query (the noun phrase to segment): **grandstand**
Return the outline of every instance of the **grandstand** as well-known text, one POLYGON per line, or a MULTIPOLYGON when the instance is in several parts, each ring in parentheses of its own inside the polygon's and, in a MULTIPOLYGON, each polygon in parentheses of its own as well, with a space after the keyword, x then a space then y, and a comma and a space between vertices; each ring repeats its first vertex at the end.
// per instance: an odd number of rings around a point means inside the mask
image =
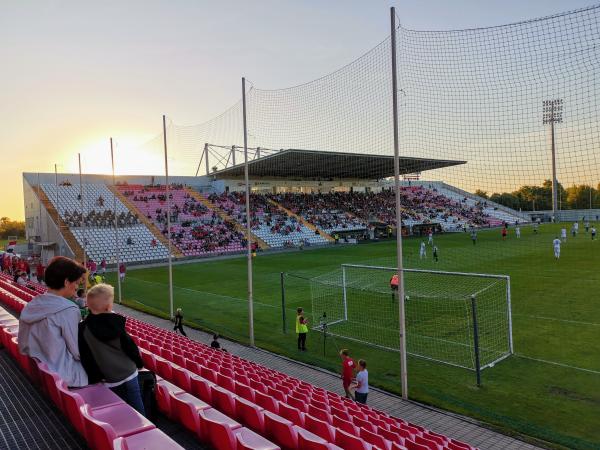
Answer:
MULTIPOLYGON (((393 173, 393 158, 375 155, 301 150, 286 150, 253 159, 249 164, 253 186, 250 198, 251 239, 262 250, 326 245, 335 242, 334 236, 341 236, 354 242, 375 236, 375 230, 396 229, 395 198, 390 178, 393 173)), ((159 176, 120 176, 113 188, 111 178, 98 175, 84 175, 82 186, 76 174, 38 174, 24 173, 23 177, 27 230, 27 237, 37 242, 54 243, 56 254, 66 254, 82 260, 84 249, 88 258, 116 265, 118 247, 120 260, 126 263, 164 262, 168 257, 167 202, 164 179, 159 176)), ((200 177, 175 177, 170 188, 172 253, 175 258, 190 259, 242 253, 246 247, 246 208, 243 187, 239 180, 244 164, 237 164, 200 177)), ((409 235, 429 226, 447 232, 462 231, 468 228, 486 228, 526 221, 526 216, 441 182, 404 181, 401 189, 403 232, 409 235)), ((402 173, 421 172, 465 163, 461 161, 426 160, 415 158, 401 158, 402 173)))

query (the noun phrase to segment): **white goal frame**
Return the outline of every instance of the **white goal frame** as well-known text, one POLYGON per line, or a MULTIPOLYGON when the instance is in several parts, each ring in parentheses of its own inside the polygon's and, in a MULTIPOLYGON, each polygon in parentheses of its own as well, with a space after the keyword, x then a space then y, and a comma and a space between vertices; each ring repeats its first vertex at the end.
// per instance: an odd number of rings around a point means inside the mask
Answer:
MULTIPOLYGON (((416 273, 426 273, 464 277, 473 277, 504 280, 506 284, 506 292, 507 318, 508 352, 496 359, 481 366, 477 363, 475 369, 478 373, 485 368, 492 367, 497 363, 509 357, 514 353, 511 297, 510 276, 504 275, 450 271, 429 270, 423 269, 403 269, 403 273, 411 272, 416 273)), ((328 323, 329 326, 348 321, 347 282, 347 276, 346 272, 348 268, 358 269, 377 270, 389 271, 391 273, 397 272, 397 268, 393 267, 366 265, 364 264, 341 264, 343 314, 343 318, 328 323)), ((392 348, 373 343, 369 343, 359 339, 337 334, 329 327, 328 334, 382 348, 393 351, 400 351, 396 348, 392 348)), ((464 366, 414 353, 408 352, 409 355, 471 370, 474 370, 464 366)), ((475 318, 474 323, 475 328, 474 332, 475 346, 478 346, 477 326, 475 318)), ((476 298, 478 292, 472 292, 473 308, 475 308, 476 298)), ((476 318, 476 313, 474 309, 473 313, 476 318)), ((480 351, 475 349, 477 354, 480 351)), ((318 330, 317 326, 314 330, 318 330)))

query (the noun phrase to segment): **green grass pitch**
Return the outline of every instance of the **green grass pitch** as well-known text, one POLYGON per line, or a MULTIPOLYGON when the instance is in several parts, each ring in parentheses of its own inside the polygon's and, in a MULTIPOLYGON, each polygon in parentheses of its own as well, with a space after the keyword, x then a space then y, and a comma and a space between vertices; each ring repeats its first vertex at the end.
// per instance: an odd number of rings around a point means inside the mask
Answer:
MULTIPOLYGON (((506 241, 502 241, 499 230, 481 231, 475 246, 467 234, 448 234, 434 237, 441 259, 437 263, 432 260, 430 246, 426 260, 418 259, 419 238, 410 238, 403 241, 405 267, 511 275, 514 348, 515 355, 484 371, 482 387, 476 388, 474 372, 409 356, 408 366, 410 398, 478 418, 508 430, 513 430, 571 448, 600 448, 600 241, 593 241, 583 231, 563 245, 560 261, 553 259, 552 242, 561 225, 542 225, 538 236, 528 227, 523 227, 521 239, 517 240, 512 228, 506 241)), ((311 295, 309 278, 339 269, 341 263, 357 264, 394 265, 395 242, 389 242, 329 247, 319 249, 258 255, 254 262, 254 316, 256 345, 301 361, 337 371, 339 366, 338 347, 350 348, 352 357, 368 359, 371 384, 396 393, 400 390, 398 353, 340 339, 327 339, 324 357, 322 334, 312 331, 308 337, 308 353, 297 353, 294 330, 294 310, 302 305, 311 317, 311 295), (280 272, 294 273, 301 277, 286 276, 287 334, 282 331, 280 272)), ((175 307, 182 307, 187 322, 243 342, 248 341, 246 258, 240 257, 173 266, 175 307)), ((125 304, 160 315, 168 313, 168 275, 166 267, 129 270, 123 289, 125 304)), ((371 312, 366 310, 363 319, 369 322, 371 312)))

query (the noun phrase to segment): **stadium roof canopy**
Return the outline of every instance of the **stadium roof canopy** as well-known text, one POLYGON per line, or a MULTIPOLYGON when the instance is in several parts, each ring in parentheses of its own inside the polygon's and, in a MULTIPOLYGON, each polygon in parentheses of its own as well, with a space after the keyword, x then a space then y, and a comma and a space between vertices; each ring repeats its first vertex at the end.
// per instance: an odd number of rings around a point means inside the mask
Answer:
MULTIPOLYGON (((287 178, 320 180, 335 179, 357 179, 376 180, 394 176, 394 156, 353 153, 292 149, 286 149, 278 152, 249 161, 249 178, 287 178)), ((400 156, 400 175, 409 174, 456 165, 465 164, 467 161, 444 160, 408 157, 400 156)), ((211 174, 219 179, 235 179, 244 177, 244 163, 216 171, 211 174)))

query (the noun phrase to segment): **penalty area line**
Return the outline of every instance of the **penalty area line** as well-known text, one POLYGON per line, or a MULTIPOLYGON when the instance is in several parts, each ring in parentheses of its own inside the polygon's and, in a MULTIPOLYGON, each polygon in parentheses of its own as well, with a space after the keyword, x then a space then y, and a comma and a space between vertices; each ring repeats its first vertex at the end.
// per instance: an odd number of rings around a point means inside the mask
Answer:
POLYGON ((600 371, 589 369, 579 367, 547 360, 526 356, 515 352, 514 356, 524 359, 543 363, 571 369, 589 373, 591 373, 596 375, 600 375, 600 371))

